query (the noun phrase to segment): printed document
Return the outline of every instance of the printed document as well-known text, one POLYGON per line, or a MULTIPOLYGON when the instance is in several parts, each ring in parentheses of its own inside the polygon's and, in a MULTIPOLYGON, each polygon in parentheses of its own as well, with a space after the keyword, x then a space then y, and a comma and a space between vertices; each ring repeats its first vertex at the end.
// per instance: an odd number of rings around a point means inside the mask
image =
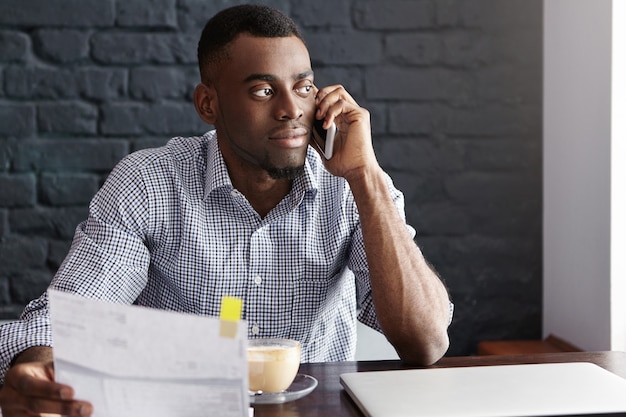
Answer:
POLYGON ((220 334, 220 319, 106 302, 57 291, 49 290, 54 353, 55 376, 57 381, 71 385, 75 390, 75 397, 89 401, 94 405, 94 417, 193 417, 218 415, 222 417, 247 417, 249 413, 247 356, 247 325, 241 320, 231 338, 220 334))

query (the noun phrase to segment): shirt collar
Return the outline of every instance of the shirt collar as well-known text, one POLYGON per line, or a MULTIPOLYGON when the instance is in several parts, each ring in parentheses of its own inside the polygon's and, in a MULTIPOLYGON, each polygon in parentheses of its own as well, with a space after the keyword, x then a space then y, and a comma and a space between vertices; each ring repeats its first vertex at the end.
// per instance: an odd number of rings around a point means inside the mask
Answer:
POLYGON ((204 197, 205 199, 215 190, 222 188, 224 188, 230 191, 234 188, 227 171, 226 165, 218 146, 216 132, 213 130, 204 134, 204 138, 207 142, 206 168, 205 187, 204 197))

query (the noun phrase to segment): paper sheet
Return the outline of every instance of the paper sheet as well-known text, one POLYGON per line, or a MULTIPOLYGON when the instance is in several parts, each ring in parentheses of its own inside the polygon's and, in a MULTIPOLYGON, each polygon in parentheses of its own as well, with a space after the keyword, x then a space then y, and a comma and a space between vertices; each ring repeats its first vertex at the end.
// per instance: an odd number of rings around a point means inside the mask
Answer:
POLYGON ((75 390, 76 398, 88 400, 94 405, 94 417, 170 417, 174 415, 182 417, 217 415, 224 417, 245 417, 249 415, 247 356, 247 327, 245 322, 240 322, 233 337, 220 337, 220 319, 178 313, 94 300, 67 293, 49 290, 54 351, 55 374, 57 381, 71 385, 75 390))

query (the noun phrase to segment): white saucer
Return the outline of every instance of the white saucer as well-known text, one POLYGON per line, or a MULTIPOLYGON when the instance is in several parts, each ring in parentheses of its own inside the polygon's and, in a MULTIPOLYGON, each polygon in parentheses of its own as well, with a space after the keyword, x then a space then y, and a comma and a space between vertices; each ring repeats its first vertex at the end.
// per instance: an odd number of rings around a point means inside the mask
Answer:
POLYGON ((297 374, 293 382, 290 387, 283 391, 274 393, 250 392, 250 404, 279 404, 299 399, 307 395, 317 387, 318 382, 314 377, 304 374, 297 374))

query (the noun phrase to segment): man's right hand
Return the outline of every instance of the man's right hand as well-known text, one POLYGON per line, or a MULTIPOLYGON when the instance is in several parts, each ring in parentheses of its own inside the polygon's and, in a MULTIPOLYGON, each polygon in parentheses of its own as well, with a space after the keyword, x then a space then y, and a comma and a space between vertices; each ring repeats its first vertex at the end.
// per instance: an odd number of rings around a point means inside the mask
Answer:
POLYGON ((30 348, 17 357, 16 363, 6 372, 4 385, 0 391, 0 406, 2 410, 2 417, 8 417, 29 416, 45 414, 56 414, 66 416, 84 417, 91 416, 93 408, 89 402, 74 400, 74 391, 72 387, 54 382, 54 370, 51 358, 51 348, 43 347, 30 348))

